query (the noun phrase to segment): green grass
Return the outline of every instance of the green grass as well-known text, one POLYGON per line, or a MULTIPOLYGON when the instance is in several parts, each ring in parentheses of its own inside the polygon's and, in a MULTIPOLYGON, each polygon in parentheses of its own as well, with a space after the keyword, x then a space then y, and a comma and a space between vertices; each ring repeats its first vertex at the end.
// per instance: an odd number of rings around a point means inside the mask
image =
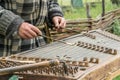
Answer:
POLYGON ((120 80, 120 75, 115 78, 112 80, 120 80))
MULTIPOLYGON (((78 9, 75 9, 71 7, 70 7, 66 9, 63 8, 64 14, 66 19, 75 19, 86 18, 86 10, 85 6, 78 9)), ((91 6, 90 9, 90 13, 92 18, 96 18, 99 14, 100 16, 102 12, 102 7, 101 3, 100 3, 93 4, 96 6, 94 7, 91 6)), ((106 4, 105 2, 105 12, 111 11, 112 10, 118 8, 117 6, 113 5, 112 4, 109 0, 105 0, 106 4)), ((86 0, 88 1, 90 0, 86 0)))

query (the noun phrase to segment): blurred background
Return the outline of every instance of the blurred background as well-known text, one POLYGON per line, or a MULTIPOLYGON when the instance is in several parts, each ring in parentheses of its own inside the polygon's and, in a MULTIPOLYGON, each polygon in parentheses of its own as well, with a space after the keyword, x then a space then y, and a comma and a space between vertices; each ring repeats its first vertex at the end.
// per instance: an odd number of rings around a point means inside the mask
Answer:
MULTIPOLYGON (((82 18, 86 18, 86 5, 89 5, 90 9, 90 13, 92 18, 95 18, 102 13, 102 0, 54 0, 57 1, 59 3, 62 8, 65 15, 65 18, 68 19, 75 19, 82 18)), ((120 0, 105 0, 105 10, 106 12, 112 10, 119 8, 120 0)))

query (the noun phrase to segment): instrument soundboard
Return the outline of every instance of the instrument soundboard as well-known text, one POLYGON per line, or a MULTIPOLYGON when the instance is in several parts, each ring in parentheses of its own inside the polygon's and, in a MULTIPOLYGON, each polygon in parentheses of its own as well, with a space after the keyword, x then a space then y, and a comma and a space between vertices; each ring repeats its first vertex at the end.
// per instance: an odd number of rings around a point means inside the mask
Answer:
MULTIPOLYGON (((117 36, 108 32, 97 29, 99 30, 94 30, 87 32, 83 32, 80 34, 75 35, 61 40, 59 41, 53 42, 49 44, 39 48, 23 52, 22 52, 18 54, 12 55, 6 58, 6 60, 11 61, 9 65, 13 66, 12 65, 12 63, 15 61, 21 61, 21 63, 25 61, 38 63, 39 62, 47 61, 51 60, 56 59, 64 60, 67 66, 66 71, 65 73, 63 66, 61 64, 53 67, 49 66, 41 68, 37 68, 32 70, 27 70, 15 72, 14 74, 17 74, 23 77, 23 80, 66 80, 104 80, 111 74, 120 69, 120 38, 117 36)), ((1 67, 2 66, 2 62, 0 62, 0 63, 1 70, 2 69, 5 67, 1 67)), ((20 63, 18 64, 23 65, 25 64, 20 64, 20 63)))

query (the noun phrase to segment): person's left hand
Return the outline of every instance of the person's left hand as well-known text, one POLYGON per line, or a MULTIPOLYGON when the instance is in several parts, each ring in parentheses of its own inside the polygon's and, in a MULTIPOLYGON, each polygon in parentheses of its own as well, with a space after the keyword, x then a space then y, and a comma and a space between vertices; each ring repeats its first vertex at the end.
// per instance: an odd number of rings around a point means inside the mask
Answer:
POLYGON ((55 18, 54 16, 52 20, 55 26, 55 28, 58 32, 62 32, 62 28, 63 30, 66 26, 66 21, 63 17, 57 16, 55 16, 55 18))

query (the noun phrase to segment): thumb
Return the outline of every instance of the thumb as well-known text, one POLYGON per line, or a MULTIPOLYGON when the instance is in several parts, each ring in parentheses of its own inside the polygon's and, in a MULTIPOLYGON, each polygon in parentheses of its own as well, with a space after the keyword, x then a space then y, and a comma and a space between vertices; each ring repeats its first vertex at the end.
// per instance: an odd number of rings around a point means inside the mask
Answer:
POLYGON ((53 22, 56 28, 59 28, 59 22, 58 18, 53 18, 53 22))

